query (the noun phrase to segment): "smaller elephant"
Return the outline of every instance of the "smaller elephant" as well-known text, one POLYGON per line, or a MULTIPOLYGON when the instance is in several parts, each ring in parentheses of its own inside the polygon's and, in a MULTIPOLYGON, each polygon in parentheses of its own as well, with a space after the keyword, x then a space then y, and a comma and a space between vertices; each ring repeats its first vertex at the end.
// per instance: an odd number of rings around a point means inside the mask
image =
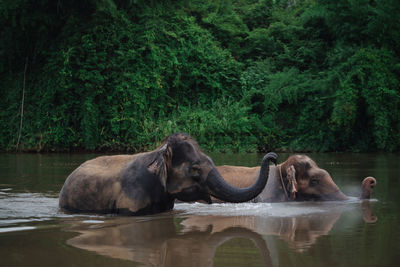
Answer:
MULTIPOLYGON (((335 183, 327 171, 318 167, 318 166, 312 159, 305 155, 294 155, 289 157, 286 161, 276 166, 271 166, 269 173, 269 178, 266 186, 262 192, 252 201, 256 202, 272 202, 295 201, 303 201, 312 200, 327 201, 346 200, 350 198, 344 194, 335 183)), ((259 175, 260 171, 260 167, 251 167, 231 166, 225 165, 216 167, 226 181, 234 186, 241 187, 245 187, 252 183, 259 175)), ((376 179, 372 177, 367 177, 362 181, 361 199, 369 199, 370 197, 372 188, 376 186, 376 179)))
POLYGON ((211 202, 210 195, 227 202, 244 202, 254 198, 263 190, 268 178, 270 160, 276 163, 277 156, 274 152, 267 154, 262 161, 260 175, 253 185, 246 188, 236 188, 225 181, 218 172, 211 158, 204 154, 195 140, 183 133, 179 133, 168 136, 161 146, 153 151, 132 155, 103 156, 87 161, 70 174, 61 190, 59 198, 59 205, 61 209, 73 212, 113 213, 135 215, 153 214, 173 209, 174 200, 189 201, 203 200, 209 203, 211 202))

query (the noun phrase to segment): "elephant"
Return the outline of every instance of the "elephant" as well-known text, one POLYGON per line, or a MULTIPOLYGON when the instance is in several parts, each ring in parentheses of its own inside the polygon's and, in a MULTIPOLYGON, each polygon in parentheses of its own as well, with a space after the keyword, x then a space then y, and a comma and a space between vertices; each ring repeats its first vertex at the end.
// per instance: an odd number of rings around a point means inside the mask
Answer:
MULTIPOLYGON (((273 202, 296 201, 318 200, 319 201, 339 201, 351 199, 343 193, 335 183, 327 171, 318 167, 318 165, 309 157, 305 155, 294 155, 289 157, 286 161, 276 166, 272 166, 269 170, 269 178, 266 186, 262 192, 251 201, 256 202, 273 202)), ((245 187, 252 183, 260 173, 260 167, 253 167, 231 166, 225 165, 223 166, 217 166, 217 169, 226 181, 236 187, 245 187)), ((369 199, 370 197, 372 188, 376 186, 376 179, 373 177, 366 177, 362 183, 360 199, 369 199)))
POLYGON ((216 168, 211 158, 202 152, 197 142, 187 134, 177 133, 166 138, 160 147, 152 151, 131 155, 102 156, 85 162, 68 176, 60 192, 59 199, 59 208, 69 212, 114 213, 128 215, 143 215, 159 213, 173 209, 175 199, 182 201, 192 201, 201 200, 211 203, 210 195, 223 201, 230 202, 245 202, 256 197, 263 189, 267 183, 270 161, 276 163, 277 155, 273 152, 266 154, 262 161, 260 175, 254 184, 246 188, 238 188, 231 185, 222 178, 216 168))

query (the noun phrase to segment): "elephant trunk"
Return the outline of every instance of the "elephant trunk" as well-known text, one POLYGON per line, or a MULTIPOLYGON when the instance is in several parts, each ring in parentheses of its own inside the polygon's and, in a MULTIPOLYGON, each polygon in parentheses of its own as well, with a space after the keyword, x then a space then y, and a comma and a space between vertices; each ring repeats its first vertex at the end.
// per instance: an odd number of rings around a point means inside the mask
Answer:
MULTIPOLYGON (((361 193, 359 197, 361 199, 370 199, 371 194, 372 190, 376 185, 376 179, 373 177, 366 177, 363 181, 361 187, 361 193)), ((339 190, 331 194, 324 196, 324 200, 335 200, 333 201, 339 200, 337 201, 343 200, 347 200, 351 198, 346 195, 341 191, 339 190)))
POLYGON ((341 201, 348 200, 349 198, 348 196, 344 194, 341 190, 337 190, 336 192, 323 196, 323 200, 326 201, 341 201))
POLYGON ((209 174, 207 178, 206 182, 211 192, 209 193, 213 196, 223 201, 228 202, 232 202, 236 203, 249 201, 254 198, 261 193, 267 183, 269 171, 269 162, 271 161, 276 164, 277 156, 276 154, 271 152, 264 156, 263 161, 262 159, 260 174, 256 182, 252 185, 246 188, 238 188, 231 185, 222 177, 216 169, 213 169, 209 174))
POLYGON ((361 189, 360 199, 370 199, 371 191, 376 185, 376 179, 373 177, 367 177, 363 180, 362 184, 361 189))

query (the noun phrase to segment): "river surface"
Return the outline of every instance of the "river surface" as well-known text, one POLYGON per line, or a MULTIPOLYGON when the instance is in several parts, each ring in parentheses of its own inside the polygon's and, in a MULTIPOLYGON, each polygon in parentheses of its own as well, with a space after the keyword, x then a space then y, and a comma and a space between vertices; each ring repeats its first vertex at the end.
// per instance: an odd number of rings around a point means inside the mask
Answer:
MULTIPOLYGON (((96 157, 99 154, 0 154, 0 266, 197 266, 377 266, 400 266, 400 154, 368 154, 330 153, 326 154, 309 154, 319 166, 327 170, 345 194, 355 196, 359 195, 362 178, 373 175, 377 180, 377 186, 373 192, 371 200, 362 202, 355 198, 344 202, 254 203, 224 204, 178 203, 173 211, 151 216, 127 217, 108 215, 71 215, 60 212, 58 208, 58 193, 69 173, 86 160, 96 157)), ((217 165, 258 166, 263 155, 253 154, 216 154, 209 154, 217 165)), ((289 155, 280 153, 279 162, 284 161, 289 155)))

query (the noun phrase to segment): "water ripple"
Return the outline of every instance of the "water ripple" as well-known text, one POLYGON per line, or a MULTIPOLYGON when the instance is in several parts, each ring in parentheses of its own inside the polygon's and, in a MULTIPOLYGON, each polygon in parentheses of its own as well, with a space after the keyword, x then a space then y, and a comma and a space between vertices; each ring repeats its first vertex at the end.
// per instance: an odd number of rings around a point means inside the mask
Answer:
POLYGON ((226 216, 245 216, 268 217, 281 217, 304 216, 320 213, 328 213, 334 211, 343 211, 347 209, 353 209, 355 204, 359 204, 361 201, 351 200, 352 201, 338 202, 300 202, 278 203, 215 203, 211 205, 200 203, 180 203, 176 204, 174 209, 179 213, 185 215, 203 215, 226 216))
POLYGON ((0 195, 0 219, 2 222, 6 219, 10 219, 15 218, 21 219, 25 218, 40 219, 57 216, 58 212, 58 198, 52 197, 46 197, 45 195, 38 193, 7 193, 3 191, 3 194, 0 195))

